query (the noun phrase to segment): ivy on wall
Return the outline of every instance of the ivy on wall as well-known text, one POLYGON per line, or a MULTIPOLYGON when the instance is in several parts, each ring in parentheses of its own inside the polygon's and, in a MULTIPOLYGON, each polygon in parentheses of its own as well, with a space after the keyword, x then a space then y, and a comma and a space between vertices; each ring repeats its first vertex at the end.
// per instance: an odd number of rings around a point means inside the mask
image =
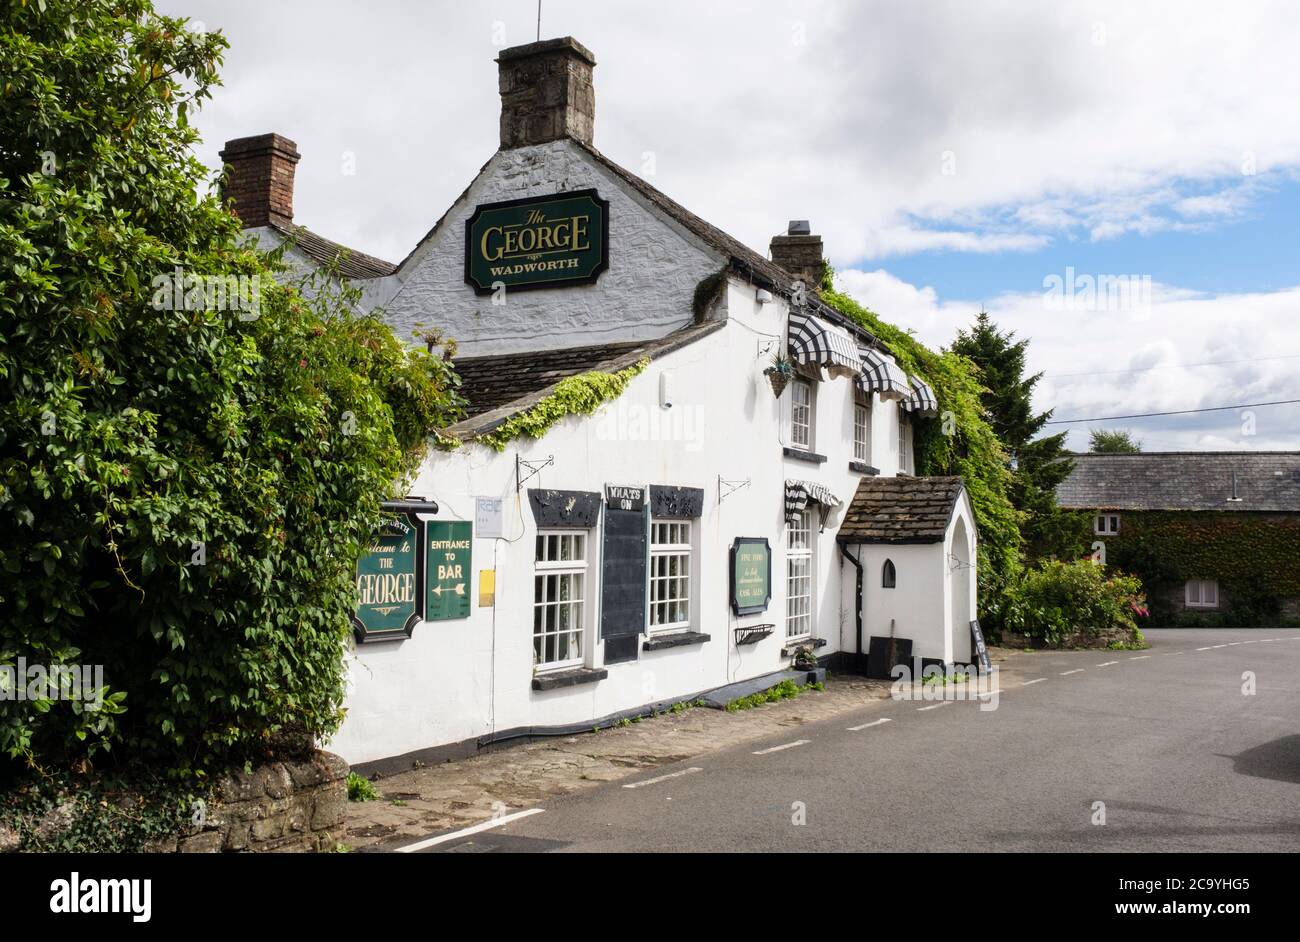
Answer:
POLYGON ((1009 499, 1010 476, 1006 453, 984 413, 980 395, 982 390, 976 367, 968 359, 945 349, 936 353, 923 345, 911 334, 885 321, 850 297, 831 288, 833 273, 828 270, 820 295, 823 301, 870 332, 888 347, 903 370, 931 385, 939 402, 940 418, 915 422, 913 446, 918 475, 961 475, 971 501, 979 530, 980 615, 995 628, 1000 621, 1006 589, 1020 569, 1020 516, 1009 499))
POLYGON ((513 440, 521 436, 537 439, 543 437, 552 426, 565 417, 576 414, 589 415, 595 412, 599 407, 621 395, 630 381, 645 370, 650 362, 648 358, 643 358, 633 365, 614 373, 590 371, 563 379, 555 385, 554 391, 532 407, 511 417, 494 429, 474 438, 473 442, 485 444, 501 452, 513 440))
POLYGON ((1283 600, 1300 597, 1300 517, 1231 512, 1151 511, 1123 513, 1120 534, 1105 539, 1108 564, 1140 576, 1152 601, 1153 622, 1161 625, 1190 619, 1259 624, 1279 620, 1283 600), (1226 596, 1231 613, 1188 613, 1182 618, 1168 596, 1179 591, 1187 579, 1215 579, 1226 596))

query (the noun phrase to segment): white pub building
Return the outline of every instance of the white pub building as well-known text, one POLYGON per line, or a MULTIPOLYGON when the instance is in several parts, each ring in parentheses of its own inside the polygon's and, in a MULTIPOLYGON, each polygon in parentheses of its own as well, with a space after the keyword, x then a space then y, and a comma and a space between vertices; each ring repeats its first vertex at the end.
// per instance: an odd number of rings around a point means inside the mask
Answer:
POLYGON ((358 567, 359 600, 345 724, 328 746, 354 764, 397 767, 524 737, 574 733, 707 695, 719 700, 786 678, 797 653, 849 670, 864 664, 872 640, 892 638, 929 662, 970 662, 977 531, 961 479, 913 476, 911 430, 943 409, 922 379, 905 375, 882 342, 818 300, 822 241, 798 221, 773 240, 766 258, 699 218, 593 148, 593 55, 568 37, 509 49, 500 52, 501 146, 417 246, 398 266, 341 247, 293 222, 294 144, 274 134, 228 142, 222 156, 231 169, 228 191, 245 226, 265 245, 291 239, 287 257, 299 267, 334 261, 403 338, 425 324, 456 340, 468 417, 441 433, 393 520, 358 567))

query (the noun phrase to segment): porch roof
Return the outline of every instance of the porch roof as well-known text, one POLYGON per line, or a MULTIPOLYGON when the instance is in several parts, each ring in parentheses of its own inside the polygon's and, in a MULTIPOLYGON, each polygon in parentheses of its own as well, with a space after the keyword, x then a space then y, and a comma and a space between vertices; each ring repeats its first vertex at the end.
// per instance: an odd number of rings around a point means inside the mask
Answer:
POLYGON ((845 513, 836 539, 844 543, 875 543, 918 544, 939 543, 943 541, 956 504, 963 490, 963 480, 957 476, 936 476, 918 477, 903 475, 895 477, 868 477, 861 480, 853 499, 845 513))

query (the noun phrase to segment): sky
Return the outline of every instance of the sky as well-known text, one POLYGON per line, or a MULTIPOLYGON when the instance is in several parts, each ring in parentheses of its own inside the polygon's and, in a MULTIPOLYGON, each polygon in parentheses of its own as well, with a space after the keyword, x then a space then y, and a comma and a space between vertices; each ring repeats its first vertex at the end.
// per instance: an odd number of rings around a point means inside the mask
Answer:
MULTIPOLYGON (((933 347, 945 346, 984 307, 999 326, 1029 340, 1028 367, 1043 372, 1034 403, 1059 419, 1087 419, 1300 399, 1300 55, 1300 16, 1284 2, 1101 3, 982 0, 890 2, 542 0, 541 37, 572 35, 596 54, 596 148, 761 253, 790 219, 809 219, 823 239, 840 288, 933 347)), ((213 169, 226 139, 275 131, 298 142, 295 220, 358 250, 399 261, 432 226, 497 148, 499 104, 494 58, 501 49, 537 38, 537 0, 476 2, 371 0, 156 0, 159 10, 228 36, 223 83, 195 121, 206 139, 199 155, 213 169)), ((1127 429, 1149 450, 1300 450, 1300 403, 1186 415, 1063 424, 1071 447, 1085 451, 1090 428, 1127 429)))

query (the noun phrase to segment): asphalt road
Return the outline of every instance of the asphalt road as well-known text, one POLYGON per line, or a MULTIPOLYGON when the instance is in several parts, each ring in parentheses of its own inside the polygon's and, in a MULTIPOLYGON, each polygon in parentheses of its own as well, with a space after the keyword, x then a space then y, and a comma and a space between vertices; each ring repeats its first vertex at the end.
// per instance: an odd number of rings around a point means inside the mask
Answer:
POLYGON ((712 753, 547 803, 526 816, 475 834, 443 835, 433 844, 410 849, 431 852, 578 851, 1300 851, 1300 630, 1152 630, 1149 652, 1049 652, 1037 656, 1026 684, 1003 689, 994 710, 981 710, 979 702, 885 702, 800 727, 781 737, 712 753), (1254 672, 1255 693, 1243 694, 1244 673, 1254 672))

